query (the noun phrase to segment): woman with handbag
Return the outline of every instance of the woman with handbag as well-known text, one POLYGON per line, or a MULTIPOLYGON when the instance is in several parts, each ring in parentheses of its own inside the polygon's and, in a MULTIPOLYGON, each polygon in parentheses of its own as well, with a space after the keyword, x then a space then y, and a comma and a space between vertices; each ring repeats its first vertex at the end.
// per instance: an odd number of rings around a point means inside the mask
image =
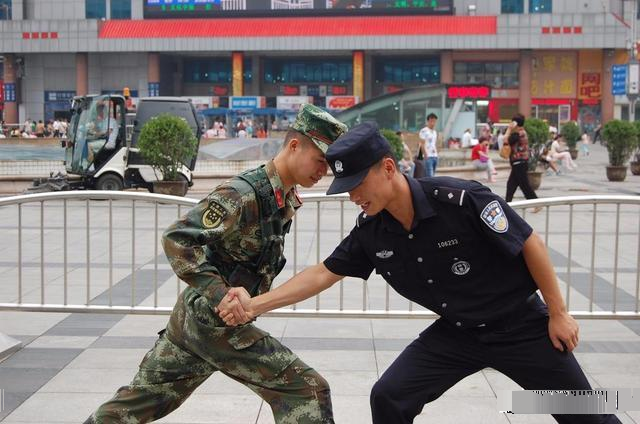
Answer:
POLYGON ((480 136, 477 145, 473 147, 471 154, 472 163, 477 170, 482 170, 487 172, 487 181, 491 183, 495 182, 495 175, 497 175, 493 162, 488 153, 489 143, 489 138, 486 136, 480 136))

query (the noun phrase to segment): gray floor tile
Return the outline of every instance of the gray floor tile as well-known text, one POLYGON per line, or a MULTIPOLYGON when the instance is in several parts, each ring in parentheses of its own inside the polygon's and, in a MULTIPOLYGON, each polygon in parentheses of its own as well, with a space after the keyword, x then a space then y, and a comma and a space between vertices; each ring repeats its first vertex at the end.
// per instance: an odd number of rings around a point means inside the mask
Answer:
POLYGON ((111 337, 117 336, 120 337, 147 337, 156 335, 156 333, 166 327, 169 317, 165 316, 154 316, 128 315, 113 325, 109 330, 104 333, 104 336, 111 337))
POLYGON ((321 374, 328 382, 331 389, 332 397, 339 396, 368 396, 373 385, 378 379, 376 371, 360 371, 346 370, 344 371, 322 371, 321 374))
POLYGON ((74 348, 83 349, 89 347, 98 337, 76 336, 40 336, 28 345, 29 348, 74 348))
POLYGON ((329 350, 318 351, 310 350, 296 350, 295 352, 301 360, 320 372, 329 371, 341 371, 345 370, 360 371, 376 371, 377 368, 374 353, 371 351, 351 351, 329 350))
POLYGON ((53 377, 60 372, 60 369, 50 368, 18 368, 0 367, 0 389, 5 389, 5 394, 10 391, 13 392, 34 393, 50 380, 53 377))
POLYGON ((251 424, 256 421, 262 401, 258 396, 226 395, 198 395, 194 394, 186 400, 184 404, 174 412, 155 422, 166 424, 170 423, 175 424, 196 423, 245 424, 251 424))
POLYGON ((4 409, 0 410, 0 420, 3 424, 8 422, 8 420, 2 420, 10 415, 12 411, 16 409, 32 395, 31 391, 27 392, 9 391, 5 390, 4 395, 4 409))
POLYGON ((137 369, 144 356, 148 351, 148 349, 87 349, 75 358, 67 367, 72 368, 114 369, 137 369))
POLYGON ((342 350, 346 351, 353 350, 373 350, 373 343, 371 339, 357 338, 330 338, 308 337, 285 337, 281 340, 286 346, 293 350, 342 350))
POLYGON ((290 320, 284 334, 285 337, 304 337, 310 335, 317 337, 344 338, 364 338, 372 336, 371 325, 369 320, 359 319, 326 319, 312 318, 314 319, 296 320, 294 319, 290 320))
POLYGON ((57 326, 52 328, 45 333, 48 336, 63 336, 86 337, 98 337, 105 333, 105 328, 96 328, 88 327, 90 328, 76 327, 59 327, 57 326))
POLYGON ((444 396, 424 406, 422 413, 414 420, 414 424, 425 424, 429 423, 450 424, 466 423, 483 424, 507 424, 509 421, 504 415, 498 412, 496 398, 480 397, 464 397, 444 396))
POLYGON ((14 421, 41 424, 45 423, 49 424, 58 423, 73 422, 77 423, 82 422, 101 404, 110 398, 111 394, 99 394, 75 393, 71 395, 68 393, 37 393, 30 397, 16 409, 6 418, 9 423, 14 421))
POLYGON ((103 348, 116 349, 120 348, 131 349, 149 349, 153 347, 158 338, 157 336, 153 337, 121 337, 115 336, 111 337, 103 336, 98 338, 95 342, 91 344, 90 348, 103 348))
POLYGON ((40 388, 39 393, 68 393, 71 397, 78 393, 109 393, 114 394, 119 387, 126 385, 131 381, 136 372, 136 369, 87 369, 65 368, 51 378, 40 388))
POLYGON ((45 368, 62 369, 81 353, 83 349, 55 349, 31 348, 27 347, 13 354, 11 357, 0 363, 0 368, 45 368))

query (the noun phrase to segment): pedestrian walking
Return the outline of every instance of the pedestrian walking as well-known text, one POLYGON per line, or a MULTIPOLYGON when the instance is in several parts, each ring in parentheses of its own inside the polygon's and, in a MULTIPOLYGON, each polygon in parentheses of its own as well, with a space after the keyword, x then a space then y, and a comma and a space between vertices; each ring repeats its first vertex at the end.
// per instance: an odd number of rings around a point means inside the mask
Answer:
POLYGON ((435 128, 438 118, 434 113, 430 113, 427 117, 426 126, 422 128, 419 134, 421 141, 419 144, 419 148, 424 156, 424 165, 427 178, 435 175, 436 170, 438 163, 437 136, 437 132, 435 128))

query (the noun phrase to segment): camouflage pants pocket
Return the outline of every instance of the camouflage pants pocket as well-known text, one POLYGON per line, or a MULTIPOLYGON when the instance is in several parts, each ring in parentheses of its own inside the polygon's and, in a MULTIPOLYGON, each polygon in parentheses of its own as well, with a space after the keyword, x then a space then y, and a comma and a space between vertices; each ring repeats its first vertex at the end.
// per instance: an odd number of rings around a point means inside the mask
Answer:
POLYGON ((247 384, 250 388, 262 397, 270 406, 276 423, 281 424, 334 424, 329 384, 319 373, 297 358, 293 363, 274 379, 264 381, 259 384, 247 384))

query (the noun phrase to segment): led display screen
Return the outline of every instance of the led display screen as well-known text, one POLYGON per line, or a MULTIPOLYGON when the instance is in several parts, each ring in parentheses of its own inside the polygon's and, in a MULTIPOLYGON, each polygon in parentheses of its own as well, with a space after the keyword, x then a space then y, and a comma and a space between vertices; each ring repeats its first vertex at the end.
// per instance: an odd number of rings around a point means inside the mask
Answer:
POLYGON ((145 0, 144 7, 144 18, 203 18, 237 16, 297 16, 338 15, 342 16, 355 15, 391 15, 414 14, 453 15, 453 0, 145 0))

